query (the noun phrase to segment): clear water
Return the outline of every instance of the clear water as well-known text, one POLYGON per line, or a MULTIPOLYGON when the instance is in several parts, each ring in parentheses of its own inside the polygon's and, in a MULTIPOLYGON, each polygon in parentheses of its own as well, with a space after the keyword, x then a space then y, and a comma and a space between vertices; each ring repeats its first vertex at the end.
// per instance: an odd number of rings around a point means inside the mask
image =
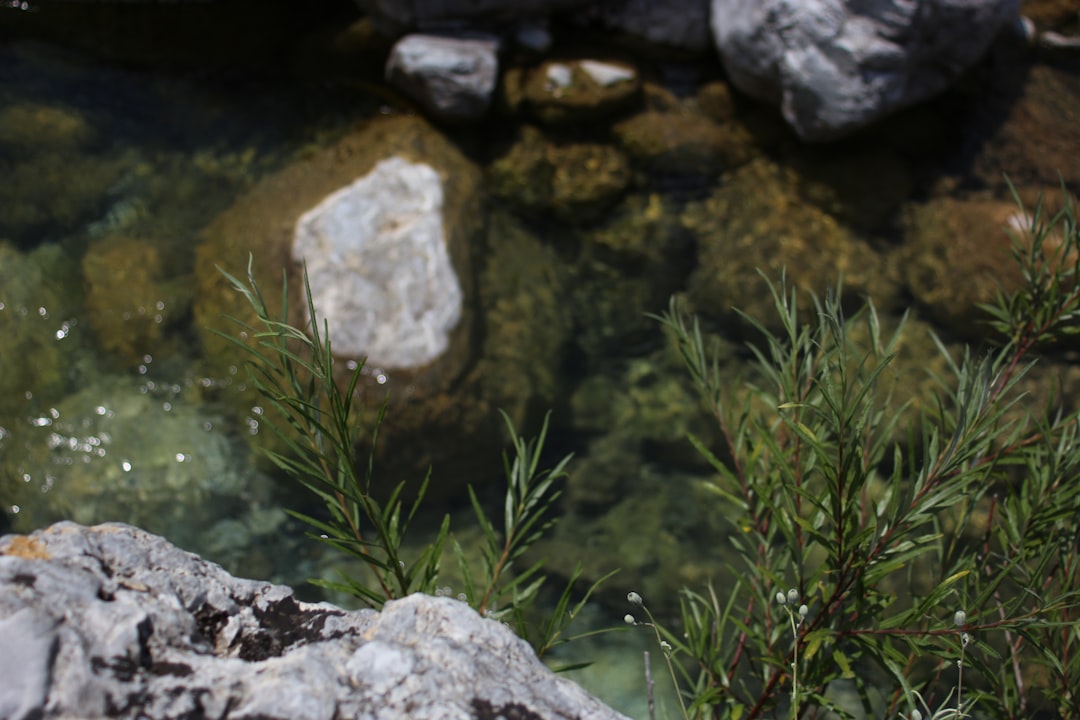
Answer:
MULTIPOLYGON (((318 74, 301 82, 252 73, 177 73, 130 70, 45 44, 0 44, 0 337, 0 505, 4 530, 24 532, 61 519, 134 522, 220 563, 236 574, 302 586, 306 578, 330 573, 336 566, 280 508, 296 495, 253 458, 249 436, 259 430, 257 418, 235 418, 217 403, 220 388, 235 380, 206 372, 191 314, 195 249, 201 229, 261 178, 308 150, 332 142, 356 122, 386 110, 384 91, 376 87, 328 85, 318 74)), ((619 625, 624 611, 616 600, 629 588, 674 600, 676 586, 705 579, 719 560, 709 532, 716 525, 694 488, 704 473, 681 440, 687 430, 700 431, 694 398, 676 376, 678 363, 663 353, 657 329, 624 309, 649 269, 638 267, 631 282, 603 254, 624 252, 619 233, 593 228, 602 250, 591 255, 574 250, 575 231, 535 219, 540 234, 574 263, 571 302, 577 340, 566 361, 567 381, 554 450, 579 452, 577 471, 591 483, 567 491, 587 536, 565 536, 549 550, 555 571, 569 572, 578 559, 624 566, 607 606, 589 607, 588 625, 619 625)), ((642 660, 649 638, 631 630, 582 644, 555 660, 594 659, 595 665, 573 676, 618 708, 645 717, 642 660)), ((610 226, 634 225, 708 194, 717 177, 672 177, 646 179, 620 207, 610 226)), ((670 291, 686 281, 657 278, 647 310, 662 311, 670 291)), ((660 704, 673 707, 661 661, 654 650, 652 669, 660 704)), ((486 139, 458 131, 455 138, 482 161, 486 139)), ((799 162, 834 162, 826 153, 802 153, 799 162)), ((1043 161, 1021 157, 1021 170, 1043 161)), ((980 182, 960 172, 959 182, 980 182)))
POLYGON ((231 379, 210 376, 202 370, 198 337, 191 324, 194 254, 200 229, 260 177, 306 147, 331 137, 372 109, 362 101, 338 103, 325 113, 315 110, 316 96, 305 106, 287 84, 249 78, 220 81, 180 74, 142 72, 99 64, 82 55, 42 44, 0 45, 0 294, 0 328, 11 341, 2 352, 4 401, 0 401, 0 486, 7 526, 22 531, 64 518, 86 523, 114 520, 133 522, 226 565, 235 572, 300 585, 313 571, 297 529, 280 510, 274 479, 255 466, 246 437, 258 427, 251 419, 233 419, 211 400, 216 388, 231 379))

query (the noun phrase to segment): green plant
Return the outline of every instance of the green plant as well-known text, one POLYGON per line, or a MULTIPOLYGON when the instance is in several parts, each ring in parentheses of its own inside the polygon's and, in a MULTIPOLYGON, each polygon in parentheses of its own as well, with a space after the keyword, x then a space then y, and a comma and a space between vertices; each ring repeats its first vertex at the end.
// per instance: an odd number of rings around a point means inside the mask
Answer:
MULTIPOLYGON (((374 453, 370 453, 362 474, 354 457, 361 431, 354 402, 364 363, 353 369, 343 389, 335 381, 335 362, 327 323, 319 323, 305 268, 304 287, 310 325, 306 330, 288 322, 288 279, 283 279, 282 303, 277 315, 270 313, 249 263, 246 282, 218 268, 234 289, 245 297, 258 319, 255 326, 230 317, 239 328, 237 335, 220 334, 247 353, 250 379, 269 407, 262 419, 281 440, 284 451, 266 449, 270 461, 320 499, 327 511, 325 518, 288 511, 314 529, 310 536, 365 563, 374 581, 342 574, 341 581, 311 580, 314 584, 351 594, 370 607, 380 608, 386 601, 416 592, 434 594, 439 586, 444 549, 450 536, 450 516, 444 516, 433 540, 413 555, 406 550, 406 537, 422 505, 430 478, 430 470, 410 504, 403 502, 404 481, 397 483, 383 499, 373 490, 374 453)), ((503 456, 507 486, 502 524, 491 521, 471 486, 468 493, 484 538, 482 569, 473 569, 456 539, 453 544, 465 585, 464 600, 484 615, 512 622, 519 634, 531 642, 539 655, 566 639, 562 634, 604 578, 591 585, 576 602, 572 602, 577 573, 572 576, 549 619, 534 627, 530 611, 543 585, 542 560, 520 571, 513 565, 553 524, 552 505, 560 494, 556 487, 571 457, 565 457, 550 471, 538 466, 549 426, 546 417, 538 437, 529 441, 519 435, 507 415, 503 415, 514 452, 513 457, 503 456)), ((384 400, 370 433, 373 446, 388 406, 384 400)))
POLYGON ((697 320, 687 317, 675 303, 659 319, 670 332, 724 440, 717 449, 692 436, 691 442, 715 469, 714 489, 739 559, 725 580, 729 593, 682 591, 678 633, 650 620, 669 648, 688 717, 815 717, 823 709, 846 715, 834 692, 848 684, 868 717, 918 716, 937 705, 933 718, 962 717, 974 708, 986 716, 1023 719, 1052 708, 1060 717, 1080 717, 1080 633, 1075 615, 1080 601, 1080 450, 1077 412, 1053 405, 1033 409, 1019 386, 1035 362, 1034 352, 1076 332, 1080 312, 1080 236, 1071 202, 1049 219, 1038 205, 1027 233, 1014 243, 1025 286, 987 308, 1003 340, 997 348, 954 355, 935 337, 948 366, 934 405, 920 410, 895 401, 889 373, 905 323, 887 334, 871 302, 848 318, 834 293, 810 300, 810 321, 800 321, 800 296, 781 279, 772 292, 781 332, 745 315, 763 340, 751 345, 756 375, 734 387, 723 380, 697 320), (772 603, 779 589, 790 587, 807 605, 796 623, 789 604, 772 603))

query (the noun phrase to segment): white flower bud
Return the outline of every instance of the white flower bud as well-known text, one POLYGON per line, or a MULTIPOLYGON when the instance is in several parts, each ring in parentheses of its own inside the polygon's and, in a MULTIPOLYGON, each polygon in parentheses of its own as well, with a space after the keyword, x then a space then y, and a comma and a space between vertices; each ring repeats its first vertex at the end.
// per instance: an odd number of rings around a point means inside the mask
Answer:
POLYGON ((627 613, 624 617, 624 622, 628 625, 632 625, 630 626, 636 625, 636 621, 633 615, 627 613))
POLYGON ((777 591, 775 598, 777 603, 781 605, 787 605, 787 596, 783 592, 777 591))
POLYGON ((636 592, 632 591, 627 594, 627 601, 631 604, 637 606, 642 606, 643 600, 641 596, 636 592))
POLYGON ((805 619, 809 613, 809 609, 806 604, 802 604, 799 608, 799 611, 798 611, 800 619, 801 620, 805 619))
POLYGON ((966 623, 966 613, 962 610, 957 610, 954 615, 954 625, 957 627, 963 627, 966 623))
POLYGON ((787 600, 789 604, 795 605, 799 601, 800 597, 798 590, 794 588, 792 588, 787 591, 787 600))
POLYGON ((922 720, 922 713, 917 709, 913 709, 909 717, 910 720, 922 720))

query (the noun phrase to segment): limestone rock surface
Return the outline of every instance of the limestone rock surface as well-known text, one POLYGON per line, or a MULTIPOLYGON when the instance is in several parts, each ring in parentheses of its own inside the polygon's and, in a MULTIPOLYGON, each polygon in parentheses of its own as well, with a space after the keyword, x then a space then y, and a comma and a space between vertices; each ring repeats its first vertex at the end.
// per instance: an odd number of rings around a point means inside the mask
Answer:
POLYGON ((448 251, 442 220, 443 190, 439 173, 429 165, 395 156, 381 161, 368 173, 324 198, 297 221, 292 250, 293 260, 306 263, 316 311, 330 326, 330 340, 339 354, 366 357, 371 364, 388 369, 423 367, 437 359, 449 347, 450 335, 462 317, 463 293, 448 251))
POLYGON ((331 605, 299 602, 288 587, 232 577, 219 567, 133 526, 115 524, 89 527, 64 522, 31 534, 0 537, 0 717, 13 719, 91 717, 136 718, 392 719, 401 718, 623 718, 569 681, 555 676, 537 660, 528 645, 500 623, 486 620, 458 600, 417 595, 387 604, 381 612, 367 610, 348 612, 331 605))
POLYGON ((711 18, 714 39, 731 81, 744 92, 779 105, 786 119, 804 139, 817 141, 837 138, 899 109, 920 102, 940 92, 983 57, 996 34, 1019 14, 1019 0, 864 0, 713 0, 711 18))

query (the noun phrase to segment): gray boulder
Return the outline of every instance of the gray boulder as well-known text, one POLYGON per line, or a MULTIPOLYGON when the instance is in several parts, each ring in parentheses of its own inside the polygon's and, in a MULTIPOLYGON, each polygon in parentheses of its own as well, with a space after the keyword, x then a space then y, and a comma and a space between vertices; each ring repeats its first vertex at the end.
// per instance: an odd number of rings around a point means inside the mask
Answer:
POLYGON ((466 121, 481 118, 489 108, 498 77, 498 39, 493 36, 455 37, 438 35, 412 34, 402 38, 393 47, 387 61, 386 80, 417 102, 434 118, 451 122, 466 121))
POLYGON ((484 619, 458 600, 417 595, 387 604, 381 612, 367 610, 348 612, 330 605, 299 602, 288 587, 231 577, 222 569, 137 528, 117 523, 90 527, 63 522, 32 534, 0 537, 0 717, 12 719, 89 717, 346 719, 351 718, 622 718, 572 682, 555 676, 537 660, 528 645, 500 623, 484 619))
POLYGON ((897 110, 927 99, 945 88, 981 58, 998 32, 1018 16, 1019 0, 796 0, 713 0, 711 21, 715 41, 732 82, 746 93, 779 105, 786 119, 804 140, 821 141, 838 138, 897 110))

